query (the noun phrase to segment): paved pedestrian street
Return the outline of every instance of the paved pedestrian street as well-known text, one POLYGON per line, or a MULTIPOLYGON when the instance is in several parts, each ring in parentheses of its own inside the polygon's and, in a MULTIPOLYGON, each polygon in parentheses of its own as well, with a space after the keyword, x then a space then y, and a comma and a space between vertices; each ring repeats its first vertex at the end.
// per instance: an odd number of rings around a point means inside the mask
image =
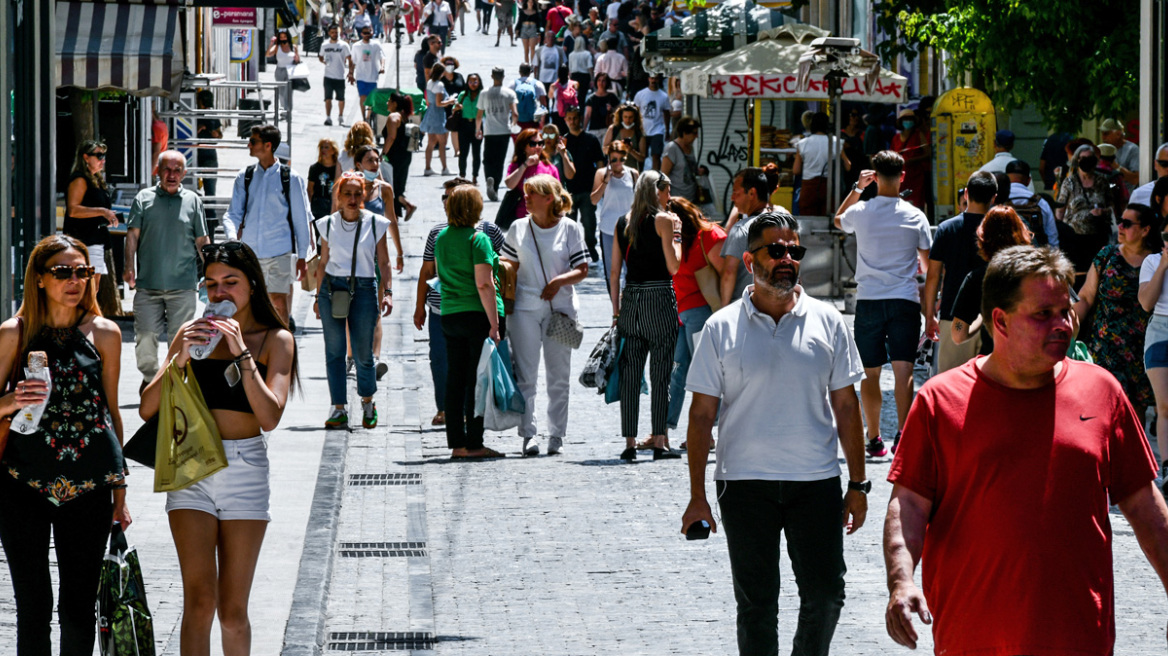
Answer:
MULTIPOLYGON (((394 312, 385 320, 382 356, 390 367, 375 396, 382 424, 374 430, 324 431, 328 399, 320 321, 312 315, 310 295, 297 291, 292 312, 299 327, 300 387, 269 443, 272 473, 272 515, 250 600, 254 655, 306 656, 344 652, 461 655, 736 654, 734 601, 724 534, 691 543, 679 532, 689 486, 686 459, 654 462, 646 451, 631 465, 620 461, 619 408, 575 382, 589 351, 607 328, 611 310, 598 267, 579 285, 585 344, 574 353, 570 423, 563 455, 522 458, 516 432, 488 433, 486 446, 506 452, 505 460, 452 462, 442 429, 429 426, 435 411, 425 332, 413 328, 414 293, 424 240, 430 227, 441 219, 441 177, 422 177, 423 153, 414 158, 407 192, 420 211, 401 227, 407 257, 405 272, 394 276, 394 312)), ((847 599, 833 645, 833 653, 860 656, 902 652, 885 633, 884 612, 887 596, 881 544, 890 457, 868 462, 868 477, 874 482, 865 527, 845 540, 847 599)), ((161 495, 152 494, 152 471, 131 463, 128 499, 134 522, 127 535, 141 554, 158 651, 162 656, 178 655, 183 587, 161 495)), ((1116 655, 1164 653, 1166 613, 1163 589, 1122 515, 1113 512, 1117 630, 1116 655)), ((345 128, 324 126, 319 80, 323 66, 310 55, 313 90, 295 94, 293 164, 303 174, 315 159, 317 139, 327 136, 342 143, 345 128)), ((469 30, 449 47, 464 75, 504 65, 510 81, 521 60, 521 51, 469 30)), ((123 322, 121 404, 127 439, 140 425, 131 323, 123 322)), ((784 651, 790 646, 798 610, 797 591, 784 553, 779 633, 784 651)), ((15 611, 6 563, 0 570, 0 654, 15 653, 15 611)), ((891 372, 885 371, 884 435, 896 433, 891 372)), ((412 87, 414 47, 402 48, 402 80, 412 87)), ((775 426, 782 427, 784 399, 776 398, 772 409, 775 426)), ((931 653, 932 639, 918 622, 923 637, 917 651, 931 653)), ((642 401, 642 437, 648 434, 648 396, 642 401)), ((356 120, 355 88, 351 86, 347 120, 356 120)), ((542 427, 545 397, 540 384, 537 417, 542 427)), ((1008 594, 1013 581, 985 580, 1008 594)), ((223 157, 225 166, 244 166, 245 159, 223 157)), ((492 219, 498 204, 487 203, 483 216, 492 219)), ((711 462, 707 495, 715 500, 711 462)), ((211 651, 222 654, 216 627, 211 651)), ((686 438, 680 433, 670 436, 675 447, 686 438)), ((350 401, 356 398, 354 379, 350 378, 350 401)))

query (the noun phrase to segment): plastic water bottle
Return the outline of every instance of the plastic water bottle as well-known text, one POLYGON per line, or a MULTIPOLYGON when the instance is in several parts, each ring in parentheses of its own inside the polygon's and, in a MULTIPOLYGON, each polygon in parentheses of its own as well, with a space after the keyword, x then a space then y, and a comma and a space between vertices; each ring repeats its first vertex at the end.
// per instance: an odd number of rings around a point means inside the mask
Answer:
MULTIPOLYGON (((12 419, 11 430, 21 434, 31 435, 38 430, 40 420, 49 400, 47 395, 42 403, 21 408, 12 419)), ((26 380, 34 380, 43 381, 49 384, 51 389, 51 376, 47 361, 47 354, 43 351, 34 351, 29 353, 28 360, 28 365, 25 369, 26 380)))

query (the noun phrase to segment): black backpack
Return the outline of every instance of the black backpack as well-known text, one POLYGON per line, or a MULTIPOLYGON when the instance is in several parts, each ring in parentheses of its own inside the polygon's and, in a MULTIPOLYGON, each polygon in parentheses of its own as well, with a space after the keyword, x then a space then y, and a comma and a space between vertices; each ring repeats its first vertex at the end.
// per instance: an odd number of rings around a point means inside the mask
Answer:
POLYGON ((1043 246, 1049 244, 1049 238, 1045 231, 1043 220, 1041 204, 1041 196, 1034 195, 1024 201, 1007 200, 1003 205, 1013 208, 1016 213, 1022 220, 1033 234, 1034 245, 1043 246))
MULTIPOLYGON (((290 167, 277 163, 280 168, 282 191, 288 207, 287 220, 291 235, 293 254, 299 251, 292 217, 290 197, 290 167)), ((244 178, 245 187, 244 210, 236 236, 241 240, 247 215, 250 192, 250 185, 253 180, 257 164, 252 164, 246 168, 244 178)))

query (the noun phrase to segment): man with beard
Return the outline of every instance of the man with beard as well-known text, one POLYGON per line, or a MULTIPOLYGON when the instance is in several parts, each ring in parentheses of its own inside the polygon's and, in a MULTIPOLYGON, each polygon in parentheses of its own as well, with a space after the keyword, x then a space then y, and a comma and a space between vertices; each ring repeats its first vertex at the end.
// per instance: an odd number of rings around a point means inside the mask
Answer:
POLYGON ((866 480, 861 418, 854 384, 864 376, 858 350, 840 313, 832 305, 811 298, 798 283, 800 263, 807 250, 799 244, 797 221, 787 213, 767 212, 753 219, 744 260, 755 278, 741 299, 714 314, 702 329, 689 371, 686 388, 693 394, 687 435, 691 498, 682 520, 682 533, 702 522, 717 530, 706 496, 705 473, 713 424, 718 420, 715 484, 727 538, 737 609, 737 637, 739 654, 778 654, 779 542, 784 531, 801 602, 793 653, 827 656, 844 599, 843 534, 856 532, 865 521, 870 483, 866 480), (842 493, 836 441, 845 454, 849 476, 846 494, 842 493), (781 421, 774 414, 775 399, 784 399, 781 421))
POLYGON ((867 452, 870 457, 881 457, 887 453, 881 434, 882 393, 880 387, 882 365, 891 361, 894 377, 894 396, 897 409, 897 437, 903 427, 913 396, 913 367, 921 333, 921 309, 917 272, 927 270, 932 237, 927 219, 921 210, 900 197, 900 187, 905 178, 905 161, 896 151, 885 150, 872 157, 873 170, 863 171, 834 218, 836 228, 856 235, 857 261, 855 277, 858 286, 854 331, 865 372, 861 393, 867 430, 867 452), (877 185, 877 196, 867 201, 860 200, 863 190, 874 181, 877 185))
POLYGON ((1072 338, 1072 264, 1055 249, 1020 246, 999 251, 989 263, 983 285, 982 316, 993 331, 994 352, 938 375, 924 385, 914 403, 887 480, 894 484, 885 521, 884 546, 890 597, 885 616, 888 634, 898 643, 915 649, 918 637, 911 614, 932 625, 936 654, 1113 654, 1116 635, 1110 507, 1119 506, 1162 584, 1168 583, 1168 508, 1153 481, 1158 471, 1138 417, 1115 378, 1104 369, 1065 357, 1072 338), (917 563, 922 563, 922 591, 913 581, 917 563))

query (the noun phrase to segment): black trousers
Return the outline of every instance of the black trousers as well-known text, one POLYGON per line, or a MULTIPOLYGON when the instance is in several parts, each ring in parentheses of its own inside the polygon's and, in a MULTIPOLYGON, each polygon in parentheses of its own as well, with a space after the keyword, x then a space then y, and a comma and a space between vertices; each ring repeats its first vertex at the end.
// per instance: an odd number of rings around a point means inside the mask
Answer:
MULTIPOLYGON (((406 152, 392 156, 388 160, 392 167, 392 182, 394 194, 394 207, 396 216, 400 219, 404 216, 404 207, 400 200, 404 195, 406 186, 408 179, 409 169, 412 158, 412 152, 406 151, 406 152)), ((397 138, 405 138, 403 134, 397 138)))
POLYGON ((493 186, 496 191, 503 182, 504 169, 508 148, 512 138, 508 133, 503 135, 484 135, 484 172, 485 176, 493 179, 493 186))
MULTIPOLYGON (((484 311, 470 311, 442 315, 442 329, 446 338, 447 372, 445 407, 446 411, 446 431, 448 447, 452 449, 464 448, 470 450, 483 448, 484 418, 474 416, 474 395, 477 367, 484 343, 490 334, 489 321, 484 311)), ((500 316, 500 336, 505 334, 504 317, 500 316)))
POLYGON ((52 504, 38 492, 4 473, 0 480, 0 537, 8 563, 14 592, 16 610, 17 640, 15 652, 18 656, 49 656, 51 651, 50 627, 54 602, 50 572, 49 553, 50 533, 56 550, 59 576, 58 618, 61 629, 60 656, 92 656, 96 634, 96 603, 101 565, 107 548, 112 518, 112 497, 108 488, 100 488, 58 506, 52 504))
POLYGON ((459 157, 459 176, 466 178, 468 154, 472 156, 473 164, 473 176, 476 180, 480 174, 482 141, 476 137, 475 121, 464 119, 459 124, 458 130, 460 150, 459 157))
POLYGON ((737 610, 737 636, 740 655, 778 656, 778 601, 780 589, 780 535, 785 532, 788 551, 800 598, 798 622, 793 642, 792 656, 826 656, 844 603, 843 503, 840 477, 808 482, 751 480, 717 481, 717 491, 729 552, 737 610))

